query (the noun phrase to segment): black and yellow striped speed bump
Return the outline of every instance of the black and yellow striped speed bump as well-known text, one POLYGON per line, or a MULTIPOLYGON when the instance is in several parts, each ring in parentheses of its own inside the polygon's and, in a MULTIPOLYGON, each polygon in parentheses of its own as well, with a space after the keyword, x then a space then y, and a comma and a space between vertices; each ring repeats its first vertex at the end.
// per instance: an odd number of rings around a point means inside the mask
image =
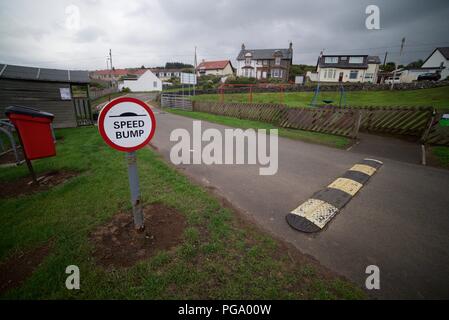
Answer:
POLYGON ((295 229, 304 232, 311 233, 321 231, 326 225, 349 201, 363 186, 370 178, 383 164, 381 161, 373 159, 364 159, 363 161, 355 165, 347 171, 344 175, 333 182, 324 189, 316 193, 309 199, 288 214, 286 217, 288 224, 295 229))

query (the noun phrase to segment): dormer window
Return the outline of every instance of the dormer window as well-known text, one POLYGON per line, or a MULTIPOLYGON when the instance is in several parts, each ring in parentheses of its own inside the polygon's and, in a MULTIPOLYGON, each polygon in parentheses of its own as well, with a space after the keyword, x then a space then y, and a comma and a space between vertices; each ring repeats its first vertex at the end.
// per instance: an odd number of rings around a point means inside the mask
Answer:
POLYGON ((251 63, 251 52, 250 54, 249 52, 245 54, 245 65, 250 65, 251 63))
POLYGON ((281 58, 279 57, 275 57, 275 65, 280 65, 281 61, 281 58))
POLYGON ((331 64, 332 63, 338 63, 338 57, 325 57, 325 63, 331 64))

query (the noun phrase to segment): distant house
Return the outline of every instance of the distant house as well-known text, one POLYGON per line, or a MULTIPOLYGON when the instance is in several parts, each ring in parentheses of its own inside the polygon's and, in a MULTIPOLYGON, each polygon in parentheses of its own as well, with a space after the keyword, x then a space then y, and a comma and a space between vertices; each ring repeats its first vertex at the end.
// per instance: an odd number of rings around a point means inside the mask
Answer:
POLYGON ((440 47, 435 49, 429 57, 425 60, 423 66, 422 64, 422 68, 440 68, 441 75, 441 79, 439 80, 445 80, 448 76, 449 78, 449 47, 440 47))
POLYGON ((292 63, 293 52, 292 43, 290 43, 289 48, 285 49, 246 49, 245 45, 243 44, 240 52, 237 58, 237 76, 246 77, 254 77, 260 80, 265 80, 271 78, 287 81, 292 63))
POLYGON ((211 61, 207 61, 203 60, 197 67, 196 72, 197 70, 197 76, 207 75, 224 76, 232 75, 234 73, 234 69, 232 65, 230 60, 211 61))
POLYGON ((318 60, 316 73, 308 73, 309 78, 312 80, 318 80, 322 82, 364 82, 377 83, 377 75, 379 70, 380 60, 378 56, 360 55, 322 55, 318 60))
POLYGON ((156 68, 152 68, 151 70, 160 80, 164 81, 169 80, 173 78, 180 78, 180 75, 182 71, 182 69, 176 69, 156 68))
POLYGON ((90 71, 89 75, 92 80, 117 81, 118 81, 123 77, 124 77, 132 75, 139 75, 143 74, 146 70, 147 69, 114 69, 112 70, 106 69, 102 70, 90 71))
POLYGON ((123 77, 119 82, 119 89, 128 88, 133 92, 150 91, 162 91, 162 82, 151 70, 147 69, 143 74, 123 77))
POLYGON ((92 116, 90 107, 88 86, 90 81, 88 71, 79 71, 20 66, 16 65, 0 64, 0 119, 5 117, 4 111, 8 106, 17 105, 31 107, 36 109, 54 114, 53 126, 56 128, 73 127, 81 125, 92 124, 92 116))

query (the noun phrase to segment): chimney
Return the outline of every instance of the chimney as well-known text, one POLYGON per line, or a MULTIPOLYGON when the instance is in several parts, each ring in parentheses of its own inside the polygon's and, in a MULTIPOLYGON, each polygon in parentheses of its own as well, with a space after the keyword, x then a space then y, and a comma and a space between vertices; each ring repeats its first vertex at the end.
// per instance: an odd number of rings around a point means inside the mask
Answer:
POLYGON ((241 48, 243 50, 245 50, 245 44, 243 42, 241 48))

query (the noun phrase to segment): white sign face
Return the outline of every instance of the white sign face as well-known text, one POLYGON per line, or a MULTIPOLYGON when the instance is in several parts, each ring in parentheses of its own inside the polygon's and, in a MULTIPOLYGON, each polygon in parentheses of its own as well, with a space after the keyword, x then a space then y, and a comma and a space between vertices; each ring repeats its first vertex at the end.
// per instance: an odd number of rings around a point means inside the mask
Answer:
POLYGON ((137 103, 133 101, 138 99, 126 98, 120 98, 113 101, 103 108, 99 117, 99 130, 105 141, 112 147, 121 151, 133 151, 144 147, 149 141, 154 133, 155 125, 154 116, 150 108, 142 102, 137 103))
POLYGON ((60 88, 60 94, 61 100, 71 100, 71 95, 70 88, 60 88))
POLYGON ((181 73, 180 80, 181 84, 187 84, 196 85, 197 83, 196 74, 190 73, 181 73))

